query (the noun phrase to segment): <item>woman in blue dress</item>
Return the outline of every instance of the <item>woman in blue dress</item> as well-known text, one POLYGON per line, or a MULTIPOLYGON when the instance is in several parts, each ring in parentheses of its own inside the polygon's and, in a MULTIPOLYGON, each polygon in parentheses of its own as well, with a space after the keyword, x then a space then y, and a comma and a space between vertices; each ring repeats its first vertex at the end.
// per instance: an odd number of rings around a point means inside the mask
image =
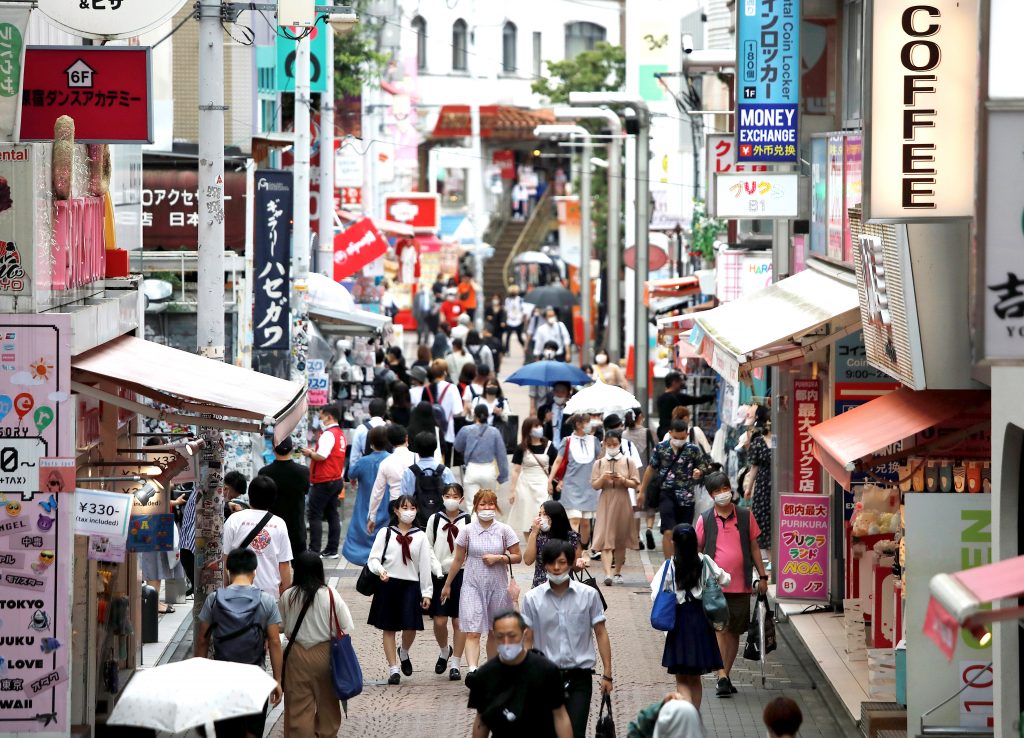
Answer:
MULTIPOLYGON (((389 454, 389 446, 386 439, 385 426, 371 428, 367 435, 367 449, 372 452, 363 455, 349 470, 349 478, 358 483, 356 499, 350 521, 363 521, 368 518, 371 493, 381 463, 389 454)), ((342 550, 342 554, 347 561, 361 567, 367 563, 373 540, 363 525, 354 525, 350 523, 342 550)), ((375 530, 379 530, 387 526, 389 514, 388 505, 380 505, 375 523, 375 530)))

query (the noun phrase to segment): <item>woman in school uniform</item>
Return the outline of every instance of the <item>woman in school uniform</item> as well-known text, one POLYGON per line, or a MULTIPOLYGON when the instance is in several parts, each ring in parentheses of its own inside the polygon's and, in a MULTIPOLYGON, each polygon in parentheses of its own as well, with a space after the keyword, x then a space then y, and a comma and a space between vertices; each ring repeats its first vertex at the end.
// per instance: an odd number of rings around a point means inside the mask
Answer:
POLYGON ((389 669, 389 685, 400 684, 401 674, 411 676, 413 669, 409 652, 417 631, 423 630, 422 610, 429 610, 433 593, 432 575, 441 576, 440 567, 433 554, 425 533, 414 525, 417 509, 414 497, 403 495, 396 500, 395 509, 398 524, 378 531, 369 555, 367 565, 370 571, 379 576, 382 584, 372 599, 367 623, 383 631, 383 646, 389 669), (396 651, 396 634, 402 632, 402 647, 396 651))
POLYGON ((442 601, 441 592, 455 556, 456 542, 461 530, 471 523, 471 516, 462 509, 464 494, 461 484, 454 483, 446 486, 443 492, 443 510, 428 517, 425 530, 435 557, 440 564, 442 576, 433 578, 433 594, 427 614, 432 618, 434 634, 440 650, 435 666, 435 674, 443 674, 447 666, 450 681, 461 679, 460 664, 465 648, 466 636, 460 629, 459 608, 464 572, 460 571, 453 581, 449 598, 442 601), (448 625, 450 618, 453 626, 451 645, 449 641, 448 625))

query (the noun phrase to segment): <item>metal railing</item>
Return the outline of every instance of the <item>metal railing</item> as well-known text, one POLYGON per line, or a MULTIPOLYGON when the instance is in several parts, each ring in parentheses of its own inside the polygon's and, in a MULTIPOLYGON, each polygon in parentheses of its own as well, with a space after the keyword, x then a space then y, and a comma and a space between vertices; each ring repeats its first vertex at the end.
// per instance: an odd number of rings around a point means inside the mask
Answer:
POLYGON ((514 258, 529 244, 540 242, 552 226, 552 222, 557 220, 557 216, 552 211, 551 189, 549 187, 540 198, 527 220, 525 225, 512 249, 506 258, 503 267, 503 278, 507 284, 511 279, 511 268, 514 258))

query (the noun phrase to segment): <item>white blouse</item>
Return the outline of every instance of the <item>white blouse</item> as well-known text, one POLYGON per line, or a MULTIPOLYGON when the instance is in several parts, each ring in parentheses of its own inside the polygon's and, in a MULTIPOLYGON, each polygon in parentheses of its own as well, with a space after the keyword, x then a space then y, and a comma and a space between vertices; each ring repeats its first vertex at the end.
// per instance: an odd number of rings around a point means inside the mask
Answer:
MULTIPOLYGON (((306 649, 328 641, 336 634, 331 626, 330 611, 331 593, 326 586, 319 588, 304 618, 294 641, 306 649)), ((303 592, 293 587, 286 590, 280 598, 279 607, 283 619, 282 630, 283 634, 290 638, 295 627, 304 599, 303 592)), ((349 609, 339 592, 333 591, 334 608, 341 630, 349 634, 353 629, 354 625, 349 609)))
MULTIPOLYGON (((662 584, 662 577, 667 566, 669 571, 665 576, 664 587, 665 591, 671 591, 675 592, 678 603, 682 604, 686 599, 686 590, 676 590, 674 563, 672 559, 667 559, 661 566, 651 581, 651 597, 652 601, 656 598, 662 584)), ((697 553, 702 562, 702 573, 696 586, 689 590, 692 597, 698 600, 702 598, 704 577, 708 575, 704 570, 705 566, 717 580, 722 587, 727 586, 731 580, 731 575, 719 567, 713 560, 702 553, 697 553)))
POLYGON ((407 562, 403 562, 402 547, 396 538, 400 534, 397 528, 392 528, 386 552, 384 548, 388 527, 378 530, 370 552, 367 564, 372 573, 379 575, 382 569, 387 571, 390 578, 420 583, 422 597, 431 598, 433 593, 432 573, 441 577, 441 567, 435 556, 424 531, 417 529, 410 530, 412 541, 410 545, 411 559, 407 562))
POLYGON ((442 574, 448 574, 454 559, 454 551, 449 549, 448 536, 443 527, 450 522, 454 522, 458 530, 453 532, 453 540, 464 527, 469 525, 471 521, 469 514, 460 510, 455 513, 456 517, 453 521, 446 517, 447 513, 435 513, 428 519, 425 531, 432 547, 433 553, 441 568, 442 574), (435 533, 435 520, 436 522, 436 537, 435 533))

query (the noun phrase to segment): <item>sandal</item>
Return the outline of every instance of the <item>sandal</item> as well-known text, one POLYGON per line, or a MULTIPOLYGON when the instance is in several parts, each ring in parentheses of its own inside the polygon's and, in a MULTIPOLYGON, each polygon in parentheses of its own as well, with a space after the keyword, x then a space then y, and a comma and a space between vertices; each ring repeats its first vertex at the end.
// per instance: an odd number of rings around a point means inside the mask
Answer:
POLYGON ((159 603, 162 607, 158 606, 158 614, 171 614, 175 612, 174 607, 166 603, 159 603))

